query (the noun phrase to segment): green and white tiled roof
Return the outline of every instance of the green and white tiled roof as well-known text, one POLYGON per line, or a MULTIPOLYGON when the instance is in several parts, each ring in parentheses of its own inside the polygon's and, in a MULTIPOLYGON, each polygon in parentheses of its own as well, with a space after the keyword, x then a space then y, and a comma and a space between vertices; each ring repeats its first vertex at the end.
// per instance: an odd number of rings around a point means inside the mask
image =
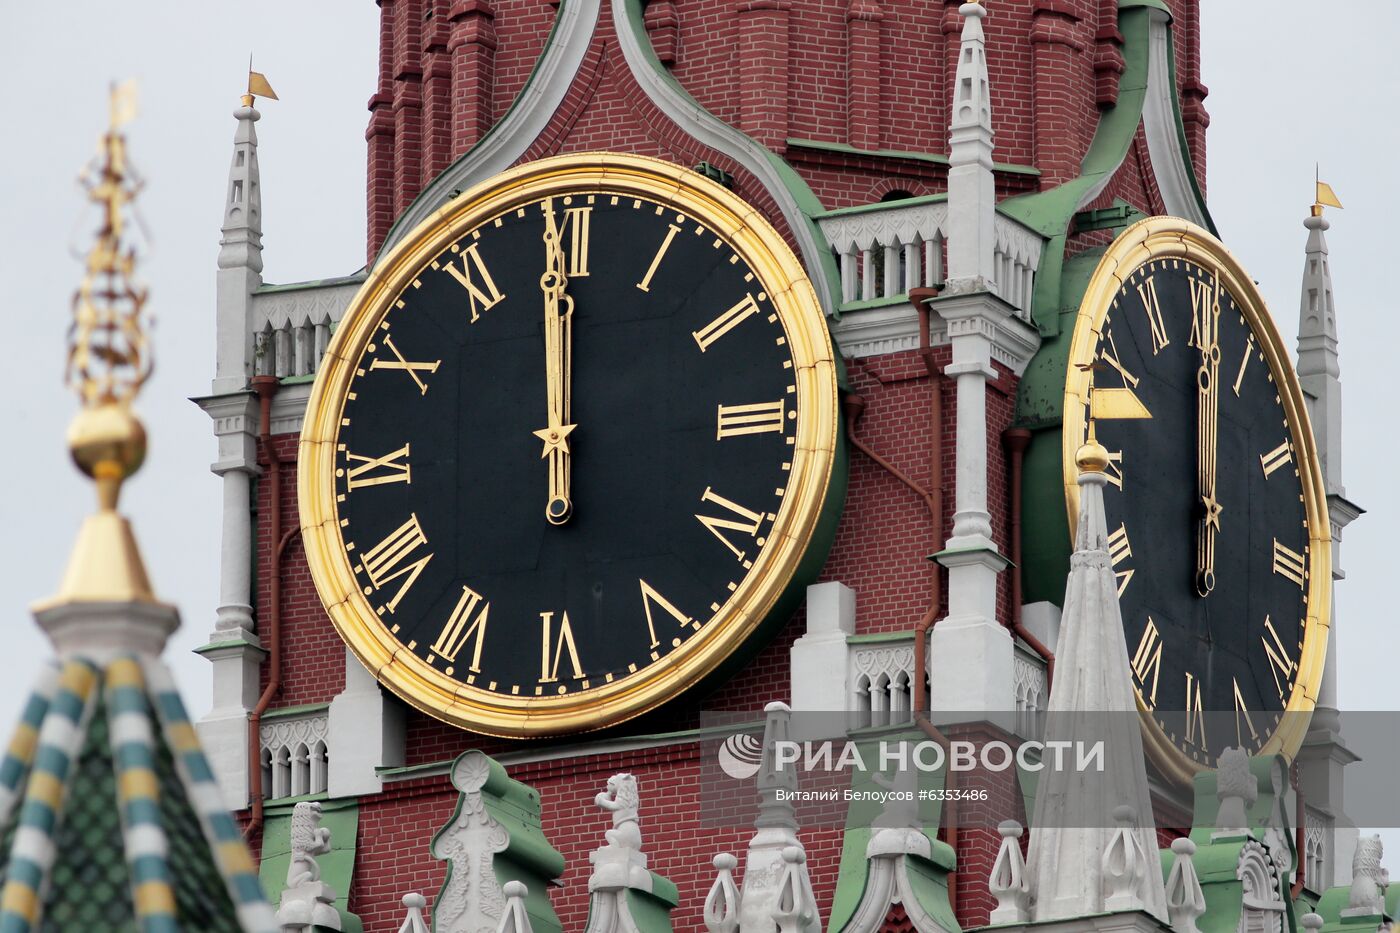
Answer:
POLYGON ((0 766, 0 933, 23 933, 33 930, 243 931, 276 931, 274 914, 264 899, 253 862, 223 801, 170 674, 158 659, 127 654, 101 664, 76 656, 43 671, 0 766))

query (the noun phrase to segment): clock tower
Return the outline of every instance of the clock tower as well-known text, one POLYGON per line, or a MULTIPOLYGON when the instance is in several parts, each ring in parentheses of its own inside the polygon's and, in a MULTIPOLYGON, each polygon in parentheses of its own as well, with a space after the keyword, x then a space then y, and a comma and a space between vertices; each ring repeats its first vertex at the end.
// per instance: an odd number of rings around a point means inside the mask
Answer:
MULTIPOLYGON (((937 716, 961 736, 1022 742, 1068 660, 1055 657, 1079 506, 1078 453, 1092 419, 1108 460, 1095 472, 1095 522, 1105 522, 1137 703, 1144 708, 1159 837, 1190 824, 1186 781, 1233 743, 1195 732, 1190 712, 1224 711, 1249 726, 1250 751, 1300 755, 1339 788, 1335 733, 1289 727, 1335 694, 1329 644, 1335 539, 1355 509, 1341 496, 1335 320, 1306 312, 1296 374, 1275 320, 1215 232, 1205 200, 1205 128, 1196 0, 1036 0, 1030 3, 773 0, 381 0, 380 59, 368 111, 366 252, 317 282, 263 283, 256 102, 239 107, 219 266, 218 371, 202 407, 214 419, 224 497, 221 607, 204 654, 214 666, 214 707, 199 725, 223 791, 269 866, 286 853, 295 804, 319 802, 340 854, 321 863, 338 908, 373 929, 398 928, 410 890, 441 918, 451 906, 448 841, 480 805, 532 839, 525 877, 563 877, 558 890, 530 889, 536 926, 583 927, 609 858, 592 849, 595 792, 622 823, 640 791, 650 873, 675 889, 672 928, 698 931, 710 883, 744 850, 743 911, 766 920, 787 883, 811 904, 803 929, 926 928, 913 896, 857 909, 868 854, 841 823, 800 827, 756 760, 763 809, 757 833, 705 814, 711 715, 766 722, 770 739, 788 733, 787 711, 836 713, 857 729, 937 716)), ((1003 844, 999 821, 1028 819, 1020 777, 1003 777, 996 805, 946 804, 940 831, 917 832, 951 916, 962 926, 986 924, 998 902, 985 885, 1003 844)), ((510 880, 477 925, 495 928, 523 896, 510 880)), ((1335 845, 1306 869, 1314 882, 1336 870, 1335 845)))

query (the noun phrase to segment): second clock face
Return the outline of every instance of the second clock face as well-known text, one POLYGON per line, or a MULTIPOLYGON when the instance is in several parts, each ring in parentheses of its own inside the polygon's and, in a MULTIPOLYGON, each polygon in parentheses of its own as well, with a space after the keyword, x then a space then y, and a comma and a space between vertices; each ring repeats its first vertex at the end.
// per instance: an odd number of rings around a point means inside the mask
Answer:
MULTIPOLYGON (((581 726, 604 724, 605 715, 588 722, 588 696, 616 692, 714 641, 716 626, 750 625, 771 600, 752 596, 758 584, 772 585, 774 551, 809 533, 810 489, 794 490, 794 483, 825 485, 826 475, 797 441, 832 409, 811 401, 810 333, 801 333, 797 350, 770 289, 790 290, 791 282, 771 282, 725 230, 663 198, 592 184, 522 199, 460 231, 415 267, 353 348, 333 450, 336 535, 362 599, 394 644, 456 693, 488 708, 519 709, 575 698, 581 726)), ((529 733, 532 727, 474 720, 464 711, 453 719, 491 731, 529 733)))
POLYGON ((1202 250, 1192 255, 1150 259, 1118 269, 1116 289, 1087 345, 1098 437, 1111 454, 1104 504, 1130 662, 1139 698, 1166 740, 1197 765, 1213 764, 1227 745, 1258 753, 1273 739, 1294 698, 1316 688, 1304 657, 1318 612, 1316 574, 1327 575, 1326 546, 1310 522, 1312 458, 1308 424, 1296 407, 1296 382, 1271 349, 1278 345, 1271 326, 1220 263, 1202 250))

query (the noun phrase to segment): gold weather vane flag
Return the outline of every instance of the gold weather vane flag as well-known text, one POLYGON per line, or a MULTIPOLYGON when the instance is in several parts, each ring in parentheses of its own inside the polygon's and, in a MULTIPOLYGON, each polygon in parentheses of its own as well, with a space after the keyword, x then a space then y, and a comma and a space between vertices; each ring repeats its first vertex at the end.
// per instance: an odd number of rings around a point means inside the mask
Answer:
POLYGON ((152 365, 143 312, 148 292, 135 278, 137 251, 129 240, 126 221, 127 208, 143 186, 128 164, 125 138, 119 128, 135 115, 135 88, 131 81, 112 87, 110 103, 110 127, 102 136, 98 154, 79 177, 90 198, 98 206, 101 218, 96 238, 86 257, 83 279, 73 298, 73 317, 68 350, 67 381, 76 390, 85 408, 111 403, 129 405, 151 373, 152 365))

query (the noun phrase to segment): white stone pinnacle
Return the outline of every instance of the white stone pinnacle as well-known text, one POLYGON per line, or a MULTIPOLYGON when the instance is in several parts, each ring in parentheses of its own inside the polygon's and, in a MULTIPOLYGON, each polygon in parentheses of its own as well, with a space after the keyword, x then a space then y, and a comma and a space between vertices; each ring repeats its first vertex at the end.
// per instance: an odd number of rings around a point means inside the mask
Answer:
POLYGON ((1114 910, 1144 910, 1166 923, 1167 914, 1139 725, 1114 575, 1108 551, 1102 490, 1107 478, 1102 472, 1084 471, 1080 473, 1080 512, 1058 643, 1056 675, 1048 702, 1045 740, 1103 744, 1103 770, 1047 767, 1038 782, 1027 867, 1036 922, 1069 919, 1114 910))

